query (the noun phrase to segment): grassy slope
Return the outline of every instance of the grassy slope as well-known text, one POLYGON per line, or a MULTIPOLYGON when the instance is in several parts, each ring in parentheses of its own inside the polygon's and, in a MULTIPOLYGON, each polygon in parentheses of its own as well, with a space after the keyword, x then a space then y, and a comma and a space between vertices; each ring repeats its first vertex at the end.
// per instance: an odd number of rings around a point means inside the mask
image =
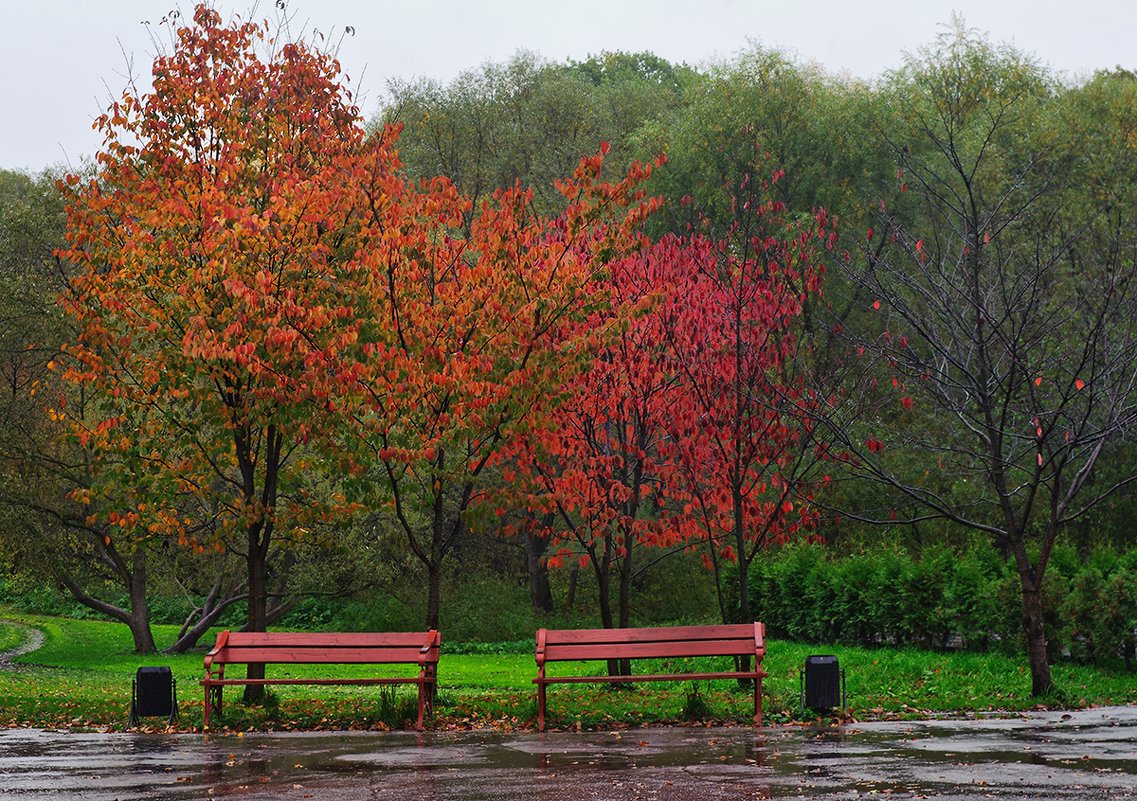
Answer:
MULTIPOLYGON (((128 630, 120 624, 6 613, 3 617, 40 628, 47 635, 42 649, 13 659, 9 669, 0 669, 0 724, 56 726, 124 727, 128 716, 132 677, 141 665, 170 665, 177 681, 182 729, 201 726, 202 650, 185 656, 132 654, 128 630)), ((1038 703, 1027 695, 1029 679, 1021 662, 997 655, 813 646, 773 641, 768 644, 764 706, 770 723, 804 718, 798 706, 798 670, 809 653, 833 653, 847 671, 850 713, 857 718, 1025 709, 1038 703)), ((532 726, 535 711, 533 655, 446 655, 444 643, 437 714, 431 725, 438 728, 483 725, 511 728, 532 726)), ((393 695, 378 688, 289 686, 275 688, 274 697, 266 707, 248 709, 234 702, 240 694, 229 690, 224 725, 235 728, 376 728, 405 725, 414 707, 413 688, 402 687, 393 695)), ((632 725, 683 720, 692 688, 687 682, 639 684, 619 692, 590 684, 550 689, 550 724, 565 726, 632 725)), ((1137 691, 1131 675, 1063 664, 1055 666, 1055 676, 1064 692, 1064 704, 1137 703, 1137 691)), ((696 703, 711 720, 746 723, 750 715, 750 692, 739 691, 732 682, 702 682, 696 703)), ((410 667, 331 666, 293 668, 300 675, 372 675, 400 670, 411 676, 410 667)), ((172 642, 177 631, 172 627, 155 626, 158 643, 172 642)), ((550 668, 550 673, 603 669, 563 663, 550 668)), ((0 650, 16 641, 10 626, 0 626, 0 650)), ((270 667, 270 675, 285 675, 285 667, 270 667)), ((148 719, 149 725, 165 725, 160 719, 148 719)))

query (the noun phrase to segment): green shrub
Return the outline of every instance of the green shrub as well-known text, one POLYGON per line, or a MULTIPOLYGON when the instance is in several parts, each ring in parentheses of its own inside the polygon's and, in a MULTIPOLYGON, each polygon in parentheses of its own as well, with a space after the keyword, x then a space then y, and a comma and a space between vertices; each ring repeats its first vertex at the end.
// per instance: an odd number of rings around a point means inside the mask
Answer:
POLYGON ((844 559, 832 561, 833 568, 832 581, 835 597, 833 613, 841 622, 840 635, 835 641, 864 645, 870 645, 878 641, 880 629, 878 611, 868 603, 864 590, 875 582, 875 561, 871 555, 861 553, 852 555, 844 559))
MULTIPOLYGON (((1023 649, 1021 584, 1013 564, 1002 559, 984 540, 973 540, 955 548, 945 545, 924 548, 917 554, 890 544, 877 551, 839 555, 818 545, 794 545, 769 551, 750 566, 751 605, 757 619, 764 620, 769 635, 805 642, 835 642, 868 645, 884 643, 938 649, 958 640, 965 649, 1019 654, 1023 649)), ((1137 664, 1137 548, 1120 555, 1105 546, 1080 556, 1071 546, 1055 548, 1042 588, 1049 657, 1055 662, 1067 657, 1099 666, 1122 660, 1131 671, 1137 664)))

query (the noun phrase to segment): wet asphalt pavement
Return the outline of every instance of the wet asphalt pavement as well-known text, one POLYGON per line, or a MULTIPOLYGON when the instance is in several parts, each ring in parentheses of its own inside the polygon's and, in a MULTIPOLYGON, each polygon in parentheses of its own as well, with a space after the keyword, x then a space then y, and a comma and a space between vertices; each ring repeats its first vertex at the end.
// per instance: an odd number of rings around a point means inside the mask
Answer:
POLYGON ((839 728, 786 727, 748 728, 645 728, 596 733, 452 732, 225 734, 76 733, 20 729, 0 731, 0 798, 73 799, 326 799, 330 801, 448 799, 459 801, 526 799, 634 799, 655 800, 781 798, 844 799, 883 794, 901 798, 972 799, 1137 799, 1137 707, 1110 707, 1066 713, 1048 712, 1007 719, 849 724, 839 728))

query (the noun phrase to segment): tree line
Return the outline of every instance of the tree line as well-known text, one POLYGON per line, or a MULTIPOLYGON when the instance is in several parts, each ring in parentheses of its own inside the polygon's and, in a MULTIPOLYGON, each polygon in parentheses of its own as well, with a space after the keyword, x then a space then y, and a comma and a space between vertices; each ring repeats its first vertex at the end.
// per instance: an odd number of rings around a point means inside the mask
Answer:
POLYGON ((1055 544, 1126 537, 1135 350, 1133 167, 1134 74, 1118 69, 1066 84, 1025 54, 990 42, 955 20, 938 39, 871 84, 837 77, 760 47, 700 71, 647 54, 607 53, 558 65, 528 53, 466 73, 451 83, 393 82, 380 117, 364 122, 330 55, 311 43, 270 41, 267 24, 232 23, 202 6, 155 61, 152 92, 127 90, 99 122, 107 144, 87 173, 54 180, 5 173, 2 191, 5 381, 2 488, 11 567, 44 569, 81 601, 130 625, 137 649, 153 650, 147 607, 151 571, 195 601, 177 647, 187 648, 235 604, 246 604, 248 628, 262 630, 305 594, 342 581, 345 592, 383 592, 350 564, 374 551, 393 573, 416 561, 425 578, 425 624, 439 625, 447 567, 476 536, 519 544, 535 607, 549 609, 548 568, 562 563, 593 574, 602 625, 629 624, 638 581, 665 557, 706 564, 722 620, 751 619, 750 567, 768 546, 803 538, 836 544, 884 526, 949 540, 976 531, 1014 565, 1034 692, 1051 690, 1042 585, 1055 544), (126 604, 99 597, 108 575, 126 604))

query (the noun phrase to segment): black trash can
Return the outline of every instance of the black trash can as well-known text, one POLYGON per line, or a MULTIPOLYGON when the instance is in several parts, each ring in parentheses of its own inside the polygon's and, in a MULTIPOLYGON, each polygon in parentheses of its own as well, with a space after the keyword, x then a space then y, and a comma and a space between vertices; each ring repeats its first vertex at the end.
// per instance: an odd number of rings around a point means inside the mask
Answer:
POLYGON ((132 688, 132 699, 130 719, 131 724, 137 724, 140 717, 166 717, 170 723, 178 716, 176 698, 176 683, 168 666, 139 667, 132 688))
POLYGON ((845 706, 844 689, 844 671, 840 669, 837 657, 829 655, 816 655, 807 657, 804 668, 802 698, 803 707, 818 709, 828 709, 845 706))

